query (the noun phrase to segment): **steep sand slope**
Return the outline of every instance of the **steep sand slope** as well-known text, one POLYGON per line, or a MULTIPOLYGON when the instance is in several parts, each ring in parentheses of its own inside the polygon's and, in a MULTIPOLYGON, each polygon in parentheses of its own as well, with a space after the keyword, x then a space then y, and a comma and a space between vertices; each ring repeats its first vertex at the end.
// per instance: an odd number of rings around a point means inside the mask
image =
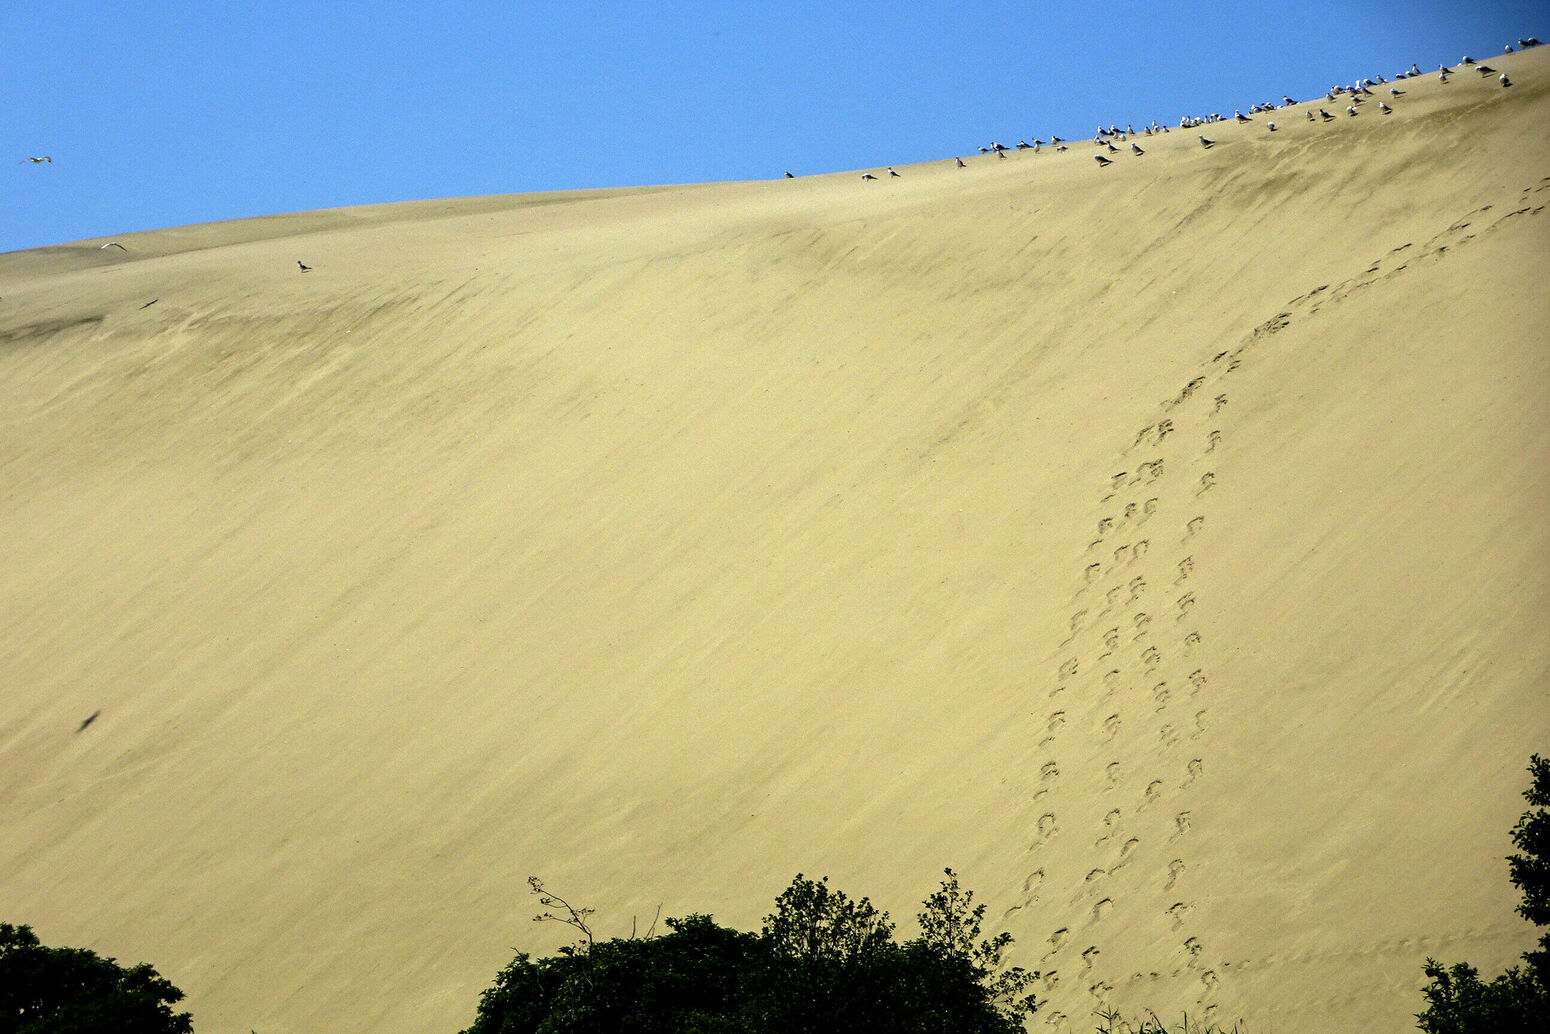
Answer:
POLYGON ((1550 374, 1545 276, 1550 256, 1550 49, 1492 60, 1517 82, 1413 80, 1393 113, 1309 124, 1300 108, 1248 125, 1173 132, 1099 170, 1087 148, 912 167, 872 184, 853 173, 792 181, 428 203, 186 228, 0 257, 0 918, 128 960, 149 959, 185 990, 201 1032, 455 1031, 514 946, 550 950, 557 930, 532 926, 527 874, 597 908, 600 934, 627 934, 631 917, 703 911, 751 927, 794 873, 825 874, 906 919, 949 864, 990 903, 1048 989, 1035 1029, 1085 1029, 1098 1002, 1247 1020, 1256 1032, 1408 1030, 1427 953, 1496 968, 1530 943, 1502 865, 1530 751, 1550 749, 1550 374))

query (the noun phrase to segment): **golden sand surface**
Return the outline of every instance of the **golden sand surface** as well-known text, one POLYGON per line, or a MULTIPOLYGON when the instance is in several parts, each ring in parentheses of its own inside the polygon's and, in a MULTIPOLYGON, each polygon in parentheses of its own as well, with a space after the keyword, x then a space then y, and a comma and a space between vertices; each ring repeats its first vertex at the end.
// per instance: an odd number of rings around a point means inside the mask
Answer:
POLYGON ((200 1034, 457 1031, 512 950, 553 951, 564 931, 533 922, 527 875, 595 909, 599 936, 628 935, 633 918, 701 912, 753 929, 794 874, 820 875, 910 921, 949 865, 1017 939, 1014 960, 1044 973, 1034 1030, 1088 1030, 1100 1004, 1285 1032, 1412 1030, 1427 954, 1496 971, 1533 942, 1504 869, 1530 752, 1550 750, 1550 214, 1550 48, 1491 59, 1515 81, 1408 79, 1391 115, 1324 102, 1150 139, 1099 169, 1090 144, 904 167, 871 183, 855 172, 782 180, 374 206, 135 234, 0 256, 0 919, 131 962, 149 961, 186 992, 200 1034))

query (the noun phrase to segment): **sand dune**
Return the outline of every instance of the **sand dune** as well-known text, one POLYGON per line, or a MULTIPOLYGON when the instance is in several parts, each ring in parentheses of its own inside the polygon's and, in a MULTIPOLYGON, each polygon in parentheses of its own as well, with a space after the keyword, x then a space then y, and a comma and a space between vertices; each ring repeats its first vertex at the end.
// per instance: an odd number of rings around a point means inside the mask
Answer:
POLYGON ((1017 961, 1048 974, 1036 1030, 1086 1029, 1097 1004, 1244 1020, 1257 1032, 1410 1030, 1425 955, 1498 967, 1531 943, 1503 865, 1529 753, 1549 747, 1550 298, 1550 49, 1492 58, 1515 81, 1412 79, 1393 112, 1309 124, 1300 107, 1266 119, 1159 136, 1100 170, 1087 148, 911 166, 871 184, 854 172, 783 181, 432 202, 166 230, 0 256, 0 918, 159 969, 185 990, 201 1032, 455 1031, 514 947, 552 950, 557 931, 532 925, 527 874, 595 907, 601 935, 627 934, 632 917, 704 911, 752 927, 795 873, 824 874, 906 919, 950 864, 1018 939, 1017 961))

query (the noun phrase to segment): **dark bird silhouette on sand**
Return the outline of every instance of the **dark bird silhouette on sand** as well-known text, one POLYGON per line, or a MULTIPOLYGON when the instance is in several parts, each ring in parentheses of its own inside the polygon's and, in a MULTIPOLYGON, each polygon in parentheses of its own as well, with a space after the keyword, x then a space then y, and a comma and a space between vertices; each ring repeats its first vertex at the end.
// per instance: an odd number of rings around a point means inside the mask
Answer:
POLYGON ((298 266, 300 271, 304 272, 311 271, 312 267, 306 265, 298 260, 298 266))
POLYGON ((1214 146, 1215 141, 1207 139, 1202 134, 1199 138, 1201 143, 1204 148, 1208 149, 1214 146))

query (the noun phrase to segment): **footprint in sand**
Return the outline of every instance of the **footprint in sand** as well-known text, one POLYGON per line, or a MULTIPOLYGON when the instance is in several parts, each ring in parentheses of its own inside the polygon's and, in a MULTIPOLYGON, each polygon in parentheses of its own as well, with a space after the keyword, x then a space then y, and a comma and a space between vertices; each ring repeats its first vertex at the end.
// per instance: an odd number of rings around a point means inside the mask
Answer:
POLYGON ((1046 992, 1053 991, 1058 985, 1060 981, 1058 970, 1050 970, 1043 973, 1041 978, 1045 988, 1046 992))
POLYGON ((1201 645, 1202 640, 1198 632, 1191 632, 1183 640, 1186 652, 1192 652, 1201 645))
MULTIPOLYGON (((1201 982, 1208 991, 1214 990, 1218 983, 1218 977, 1214 970, 1207 970, 1201 973, 1201 982)), ((1208 1017, 1214 1014, 1216 1007, 1210 1005, 1207 1009, 1208 1017)))
POLYGON ((1059 951, 1067 941, 1069 937, 1069 928, 1063 927, 1053 932, 1048 938, 1048 942, 1051 946, 1052 951, 1059 951))
POLYGON ((1126 864, 1133 853, 1139 847, 1140 843, 1139 839, 1132 837, 1127 840, 1120 848, 1120 862, 1116 864, 1116 868, 1122 864, 1126 864))
POLYGON ((1186 776, 1181 786, 1186 788, 1191 785, 1200 778, 1203 773, 1203 760, 1198 757, 1189 761, 1186 767, 1186 776))
POLYGON ((1118 627, 1113 627, 1104 633, 1103 638, 1103 643, 1106 648, 1111 651, 1118 648, 1120 640, 1120 632, 1118 627))
POLYGON ((1125 562, 1130 555, 1131 546, 1128 544, 1117 547, 1113 552, 1113 561, 1116 566, 1125 562))
POLYGON ((1121 773, 1121 763, 1117 761, 1108 763, 1105 767, 1105 772, 1107 779, 1107 784, 1105 789, 1113 789, 1120 777, 1121 773))
POLYGON ((1125 603, 1128 605, 1138 601, 1145 590, 1147 584, 1144 576, 1137 576, 1128 583, 1129 596, 1125 603))
POLYGON ((1190 520, 1186 525, 1186 537, 1192 537, 1200 532, 1205 520, 1204 514, 1190 520))
POLYGON ((1100 540, 1114 529, 1115 521, 1114 517, 1104 517, 1098 523, 1097 530, 1100 540))
POLYGON ((1189 592, 1180 597, 1176 604, 1179 613, 1178 620, 1182 620, 1187 615, 1189 610, 1195 605, 1196 600, 1193 593, 1189 592))
POLYGON ((1103 823, 1106 832, 1095 842, 1095 846, 1101 845, 1113 837, 1118 832, 1117 825, 1122 812, 1116 808, 1111 810, 1104 816, 1103 823))
POLYGON ((1114 990, 1114 985, 1105 981, 1100 980, 1088 986, 1088 991, 1093 997, 1101 1002, 1106 1001, 1108 997, 1114 990))
POLYGON ((1138 510, 1138 504, 1134 502, 1126 504, 1122 512, 1123 517, 1127 523, 1136 517, 1138 510))
POLYGON ((1190 959, 1189 965, 1193 965, 1200 956, 1202 949, 1200 941, 1194 937, 1190 937, 1185 940, 1183 947, 1190 959))
POLYGON ((1111 669, 1103 676, 1102 681, 1107 690, 1112 691, 1118 687, 1121 677, 1121 673, 1119 669, 1111 669))
POLYGON ((1141 656, 1146 672, 1154 671, 1159 664, 1162 656, 1156 646, 1149 646, 1141 656))
POLYGON ((1163 889, 1171 889, 1185 870, 1186 866, 1183 860, 1175 858, 1168 863, 1168 876, 1163 889))
POLYGON ((1188 914, 1191 909, 1189 905, 1183 902, 1176 902, 1165 911, 1171 922, 1172 929, 1177 930, 1181 929, 1188 914))
POLYGON ((1189 679, 1195 690, 1199 690, 1205 687, 1208 681, 1202 669, 1196 669, 1190 673, 1189 679))
POLYGON ((1056 816, 1051 812, 1047 812, 1038 818, 1036 826, 1039 842, 1045 841, 1052 837, 1057 831, 1056 816))
POLYGON ((1084 878, 1084 885, 1086 890, 1090 893, 1094 893, 1107 875, 1107 871, 1102 868, 1093 868, 1084 878))
POLYGON ((1137 638, 1144 635, 1151 621, 1151 616, 1145 612, 1140 612, 1133 616, 1133 624, 1138 633, 1137 638))
POLYGON ((1175 815, 1176 830, 1174 837, 1181 837, 1189 833, 1191 828, 1191 813, 1188 811, 1182 811, 1175 815))
POLYGON ((1174 584, 1178 584, 1189 578, 1193 571, 1194 567, 1194 562, 1192 556, 1187 556, 1177 564, 1177 569, 1179 573, 1174 584))
POLYGON ((1088 565, 1085 571, 1085 577, 1088 585, 1095 581, 1101 576, 1102 570, 1102 563, 1095 562, 1088 565))
POLYGON ((1044 764, 1041 768, 1041 781, 1047 783, 1059 777, 1059 769, 1056 762, 1051 761, 1044 764))
POLYGON ((1151 516, 1156 512, 1159 502, 1158 497, 1153 497, 1146 500, 1142 505, 1142 521, 1151 516))
POLYGON ((1057 673, 1059 678, 1064 679, 1068 679, 1075 676, 1079 669, 1079 661, 1073 657, 1062 664, 1057 673))
POLYGON ((1145 539, 1141 539, 1134 544, 1132 551, 1132 562, 1136 562, 1142 560, 1146 555, 1149 550, 1149 540, 1145 539))
POLYGON ((1199 495, 1210 489, 1214 486, 1216 478, 1214 472, 1207 472, 1201 476, 1196 494, 1199 495))
POLYGON ((1103 920, 1112 910, 1113 906, 1113 902, 1111 898, 1104 898, 1094 904, 1091 915, 1093 921, 1096 922, 1103 920))
POLYGON ((1169 724, 1164 724, 1159 731, 1159 741, 1166 747, 1171 747, 1177 744, 1180 738, 1179 734, 1173 725, 1169 724))
POLYGON ((1050 732, 1054 732, 1066 722, 1066 713, 1063 711, 1055 711, 1048 716, 1047 723, 1047 727, 1050 732))
POLYGON ((1095 946, 1089 946, 1081 954, 1085 968, 1090 969, 1095 963, 1097 958, 1101 953, 1100 949, 1095 946))
POLYGON ((1157 440, 1159 443, 1175 430, 1174 422, 1170 419, 1166 419, 1157 424, 1157 440))
POLYGON ((1037 897, 1038 892, 1045 878, 1045 870, 1041 868, 1033 871, 1024 881, 1022 885, 1023 892, 1029 896, 1025 903, 1032 903, 1037 897))
POLYGON ((1199 733, 1207 730, 1207 721, 1206 719, 1207 711, 1203 709, 1197 712, 1194 719, 1194 724, 1199 733))
POLYGON ((1165 710, 1170 699, 1171 695, 1166 682, 1160 682, 1152 689, 1152 695, 1156 704, 1155 710, 1160 713, 1165 710))
POLYGON ((1122 724, 1118 714, 1111 714, 1103 721, 1103 731, 1102 742, 1107 743, 1113 740, 1120 730, 1122 724))
POLYGON ((1207 437, 1207 446, 1205 450, 1207 454, 1214 452, 1218 446, 1221 438, 1221 432, 1218 430, 1212 430, 1207 437))
POLYGON ((1160 797, 1163 785, 1163 780, 1153 780, 1148 784, 1143 793, 1143 800, 1142 807, 1155 802, 1160 797))

